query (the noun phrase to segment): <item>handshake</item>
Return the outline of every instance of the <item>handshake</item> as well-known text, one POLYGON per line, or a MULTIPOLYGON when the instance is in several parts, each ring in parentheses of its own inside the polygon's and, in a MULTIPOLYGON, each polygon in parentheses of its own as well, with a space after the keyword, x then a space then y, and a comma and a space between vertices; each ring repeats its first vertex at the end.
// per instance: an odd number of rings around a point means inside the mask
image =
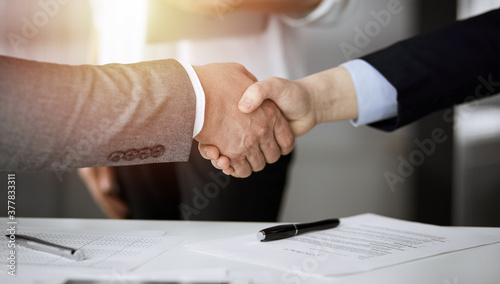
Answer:
POLYGON ((355 90, 348 71, 342 67, 334 68, 294 81, 278 78, 269 78, 260 82, 241 65, 234 63, 217 63, 194 67, 204 89, 206 101, 205 118, 202 130, 194 137, 199 143, 199 151, 204 158, 212 161, 213 166, 234 177, 248 177, 251 173, 260 171, 269 163, 275 163, 281 156, 291 152, 295 144, 295 138, 306 133, 319 123, 357 118, 357 106, 355 90))

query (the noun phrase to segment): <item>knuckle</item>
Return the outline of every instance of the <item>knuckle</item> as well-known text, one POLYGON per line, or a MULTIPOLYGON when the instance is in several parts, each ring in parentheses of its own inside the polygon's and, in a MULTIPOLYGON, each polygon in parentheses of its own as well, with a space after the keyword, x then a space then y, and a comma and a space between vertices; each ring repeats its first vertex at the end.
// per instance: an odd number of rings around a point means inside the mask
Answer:
POLYGON ((292 148, 295 146, 295 137, 292 135, 290 135, 286 141, 287 147, 292 148))
POLYGON ((268 140, 269 136, 268 138, 269 135, 268 135, 270 131, 269 126, 265 123, 261 123, 263 124, 256 124, 254 128, 254 131, 257 136, 262 139, 263 138, 267 140, 268 140))
POLYGON ((237 69, 239 71, 244 71, 247 69, 241 64, 236 62, 232 62, 229 64, 231 64, 233 68, 237 69))
POLYGON ((280 144, 281 152, 282 155, 284 155, 288 154, 294 149, 295 145, 295 140, 293 136, 287 136, 289 135, 282 137, 280 144))
POLYGON ((255 135, 251 135, 253 136, 248 136, 243 140, 243 144, 246 149, 250 149, 254 148, 258 145, 257 138, 255 135))
POLYGON ((265 80, 267 80, 269 84, 273 86, 273 88, 278 88, 280 89, 289 81, 283 78, 277 77, 269 77, 269 78, 265 80))
POLYGON ((290 153, 294 148, 295 144, 295 140, 290 140, 290 142, 285 144, 284 150, 282 154, 286 155, 290 153))

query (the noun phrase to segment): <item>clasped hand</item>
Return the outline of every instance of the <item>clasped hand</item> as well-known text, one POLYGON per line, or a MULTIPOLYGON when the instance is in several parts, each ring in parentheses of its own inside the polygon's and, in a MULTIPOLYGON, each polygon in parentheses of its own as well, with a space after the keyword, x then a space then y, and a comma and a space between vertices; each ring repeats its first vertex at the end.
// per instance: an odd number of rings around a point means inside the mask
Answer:
MULTIPOLYGON (((249 114, 259 113, 261 108, 273 107, 277 105, 287 120, 293 132, 296 137, 306 134, 316 125, 321 123, 351 119, 358 117, 358 108, 355 89, 348 71, 343 67, 337 67, 294 81, 273 77, 253 84, 246 90, 238 103, 238 108, 242 113, 249 114)), ((205 159, 211 159, 214 166, 229 175, 241 176, 241 163, 236 161, 215 143, 208 143, 200 141, 199 151, 205 159)), ((275 132, 276 141, 283 141, 278 132, 275 132)), ((273 121, 268 121, 268 127, 273 127, 273 121)), ((245 167, 245 174, 248 173, 248 167, 245 167)), ((261 163, 259 167, 251 169, 260 169, 261 163)))
MULTIPOLYGON (((278 108, 273 102, 267 101, 250 113, 245 113, 238 111, 238 101, 247 88, 256 82, 256 78, 241 65, 234 63, 218 63, 201 66, 193 66, 204 89, 206 102, 204 124, 202 129, 195 139, 199 141, 200 145, 205 144, 207 149, 203 150, 204 146, 200 146, 200 153, 207 159, 212 159, 212 163, 216 168, 223 169, 218 163, 225 165, 225 172, 236 177, 247 177, 254 171, 261 171, 266 164, 276 162, 282 154, 288 154, 293 150, 295 137, 287 121, 278 108), (231 172, 227 170, 231 163, 231 172)), ((127 205, 116 193, 117 181, 113 168, 109 167, 79 168, 79 174, 89 189, 90 193, 106 214, 112 218, 126 218, 130 210, 127 205)))
POLYGON ((256 82, 256 78, 241 65, 234 63, 217 63, 194 67, 203 87, 206 99, 205 118, 202 130, 195 138, 201 145, 212 145, 216 147, 210 147, 205 151, 201 146, 200 153, 204 158, 211 159, 214 166, 222 169, 220 163, 232 165, 231 175, 238 177, 248 177, 251 173, 262 170, 267 163, 275 163, 281 155, 285 155, 291 152, 294 146, 295 136, 286 119, 276 105, 270 101, 263 102, 260 107, 250 113, 243 113, 238 108, 238 102, 247 88, 256 82), (224 161, 218 161, 219 154, 224 155, 224 161))

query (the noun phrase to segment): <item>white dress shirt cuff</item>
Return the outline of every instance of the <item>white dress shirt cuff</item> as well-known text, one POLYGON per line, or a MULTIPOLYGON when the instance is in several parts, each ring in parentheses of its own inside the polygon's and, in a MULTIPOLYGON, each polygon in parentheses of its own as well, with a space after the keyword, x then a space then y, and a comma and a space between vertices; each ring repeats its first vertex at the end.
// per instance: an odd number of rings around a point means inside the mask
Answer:
POLYGON ((200 132, 202 128, 204 123, 205 103, 205 95, 200 81, 195 71, 191 65, 181 61, 177 61, 182 65, 186 71, 191 81, 196 97, 196 113, 194 126, 193 131, 193 138, 200 132))
POLYGON ((323 25, 332 23, 336 22, 340 15, 344 12, 346 7, 349 0, 323 0, 314 10, 303 13, 293 14, 288 14, 280 15, 280 19, 289 26, 294 27, 303 27, 312 24, 318 24, 323 25))
POLYGON ((356 93, 358 105, 358 117, 350 121, 354 126, 358 126, 368 124, 397 116, 397 90, 380 72, 364 60, 356 59, 340 65, 348 70, 353 81, 356 93))

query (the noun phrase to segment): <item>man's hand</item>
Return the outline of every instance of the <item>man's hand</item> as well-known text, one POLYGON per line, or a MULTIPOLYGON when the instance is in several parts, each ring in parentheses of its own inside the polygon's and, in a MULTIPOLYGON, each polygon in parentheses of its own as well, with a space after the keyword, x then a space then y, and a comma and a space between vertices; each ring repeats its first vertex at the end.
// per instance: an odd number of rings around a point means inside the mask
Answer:
POLYGON ((78 169, 78 173, 84 183, 87 187, 91 195, 100 208, 109 218, 118 219, 124 219, 128 214, 129 210, 126 204, 117 195, 115 190, 116 186, 116 178, 115 173, 112 167, 96 167, 92 168, 84 168, 78 169))
MULTIPOLYGON (((290 153, 294 146, 294 135, 288 123, 275 104, 270 101, 263 102, 261 106, 250 114, 241 113, 238 109, 238 101, 247 88, 256 81, 255 77, 242 66, 235 63, 220 63, 194 67, 202 85, 206 96, 205 121, 202 129, 195 139, 201 144, 218 146, 217 152, 225 156, 225 161, 232 164, 235 170, 231 174, 236 177, 247 177, 254 171, 259 171, 263 169, 266 163, 274 163, 283 155, 290 153)), ((208 152, 201 151, 202 156, 208 159, 212 157, 208 152)))
MULTIPOLYGON (((358 114, 356 94, 352 80, 348 71, 343 67, 337 67, 294 81, 277 78, 270 78, 254 84, 247 89, 238 104, 238 108, 245 113, 250 113, 256 110, 263 103, 270 100, 276 103, 290 123, 294 133, 297 137, 309 132, 314 126, 321 123, 352 119, 356 118, 358 114)), ((215 167, 222 169, 227 175, 238 170, 238 165, 235 165, 212 145, 200 145, 200 152, 208 153, 215 167)))
MULTIPOLYGON (((289 123, 296 137, 300 136, 306 133, 316 125, 317 121, 313 108, 312 98, 304 86, 299 83, 279 78, 270 78, 256 83, 250 86, 245 92, 238 104, 239 110, 244 113, 251 113, 263 104, 269 103, 269 99, 273 100, 281 109, 289 123)), ((212 160, 212 164, 217 168, 222 170, 226 175, 234 175, 234 172, 240 171, 239 166, 231 162, 230 159, 223 155, 221 156, 217 147, 200 143, 199 146, 200 153, 205 153, 204 157, 212 160)))

